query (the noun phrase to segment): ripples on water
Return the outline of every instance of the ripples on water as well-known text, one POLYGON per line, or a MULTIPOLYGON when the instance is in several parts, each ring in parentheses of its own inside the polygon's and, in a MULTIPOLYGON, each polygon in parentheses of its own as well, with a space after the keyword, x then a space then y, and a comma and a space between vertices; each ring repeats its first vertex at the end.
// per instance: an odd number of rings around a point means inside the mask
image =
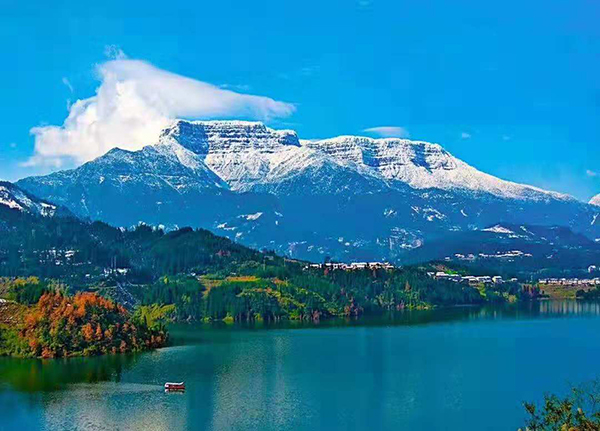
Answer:
POLYGON ((522 401, 539 399, 544 392, 564 390, 569 383, 594 378, 600 353, 596 337, 600 330, 600 302, 545 301, 526 304, 489 307, 459 307, 428 311, 412 311, 356 320, 329 320, 318 323, 292 322, 267 325, 268 330, 259 330, 261 325, 173 326, 172 331, 176 346, 144 354, 42 361, 0 358, 0 430, 55 429, 99 430, 130 429, 148 431, 178 429, 243 430, 352 429, 515 429, 523 423, 522 401), (167 380, 186 380, 188 390, 183 394, 165 394, 161 387, 167 380))

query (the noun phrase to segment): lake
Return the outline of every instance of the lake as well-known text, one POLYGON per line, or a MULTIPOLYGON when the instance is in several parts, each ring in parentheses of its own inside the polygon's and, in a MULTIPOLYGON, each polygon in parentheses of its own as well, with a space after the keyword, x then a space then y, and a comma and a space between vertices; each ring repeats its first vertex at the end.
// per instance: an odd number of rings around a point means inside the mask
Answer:
POLYGON ((600 357, 600 304, 572 301, 548 301, 530 304, 476 308, 470 307, 408 312, 354 321, 328 321, 317 324, 284 324, 266 327, 179 325, 171 327, 174 346, 143 354, 41 361, 0 358, 0 429, 131 430, 349 430, 516 430, 524 421, 523 401, 539 401, 546 392, 564 393, 571 383, 580 383, 597 377, 600 357), (165 381, 185 381, 188 389, 182 394, 165 394, 161 388, 165 381))

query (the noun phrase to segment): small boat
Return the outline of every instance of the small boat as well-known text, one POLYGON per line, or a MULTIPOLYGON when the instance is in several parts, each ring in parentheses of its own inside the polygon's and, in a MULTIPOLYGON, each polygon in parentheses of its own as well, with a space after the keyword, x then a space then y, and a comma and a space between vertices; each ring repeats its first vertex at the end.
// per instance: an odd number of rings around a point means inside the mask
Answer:
POLYGON ((167 382, 164 386, 165 392, 185 391, 185 383, 183 382, 175 383, 171 382, 167 382))

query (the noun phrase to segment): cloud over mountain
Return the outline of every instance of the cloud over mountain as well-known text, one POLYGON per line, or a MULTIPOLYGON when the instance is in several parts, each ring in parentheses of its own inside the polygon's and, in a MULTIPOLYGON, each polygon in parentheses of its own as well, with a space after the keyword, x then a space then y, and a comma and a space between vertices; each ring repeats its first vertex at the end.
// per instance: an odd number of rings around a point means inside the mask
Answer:
POLYGON ((363 131, 379 137, 387 137, 408 138, 410 135, 407 129, 403 127, 397 126, 378 126, 380 127, 375 127, 364 129, 363 131))
POLYGON ((61 166, 88 161, 105 153, 115 147, 131 150, 136 150, 155 142, 160 132, 171 119, 183 117, 208 119, 213 118, 247 118, 264 120, 291 115, 295 109, 293 105, 266 97, 242 94, 160 69, 144 61, 119 58, 98 65, 97 72, 101 82, 95 96, 75 102, 70 108, 69 114, 62 126, 51 125, 31 128, 31 132, 35 137, 35 153, 26 164, 31 165, 61 166))

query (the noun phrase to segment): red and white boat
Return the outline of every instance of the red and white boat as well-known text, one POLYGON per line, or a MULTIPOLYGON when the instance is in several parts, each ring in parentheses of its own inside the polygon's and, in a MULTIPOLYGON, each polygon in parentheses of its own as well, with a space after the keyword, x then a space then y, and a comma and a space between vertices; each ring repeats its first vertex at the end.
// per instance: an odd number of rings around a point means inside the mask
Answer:
POLYGON ((175 391, 185 391, 185 383, 183 382, 175 383, 171 382, 167 382, 166 384, 165 382, 164 388, 166 392, 175 391))

